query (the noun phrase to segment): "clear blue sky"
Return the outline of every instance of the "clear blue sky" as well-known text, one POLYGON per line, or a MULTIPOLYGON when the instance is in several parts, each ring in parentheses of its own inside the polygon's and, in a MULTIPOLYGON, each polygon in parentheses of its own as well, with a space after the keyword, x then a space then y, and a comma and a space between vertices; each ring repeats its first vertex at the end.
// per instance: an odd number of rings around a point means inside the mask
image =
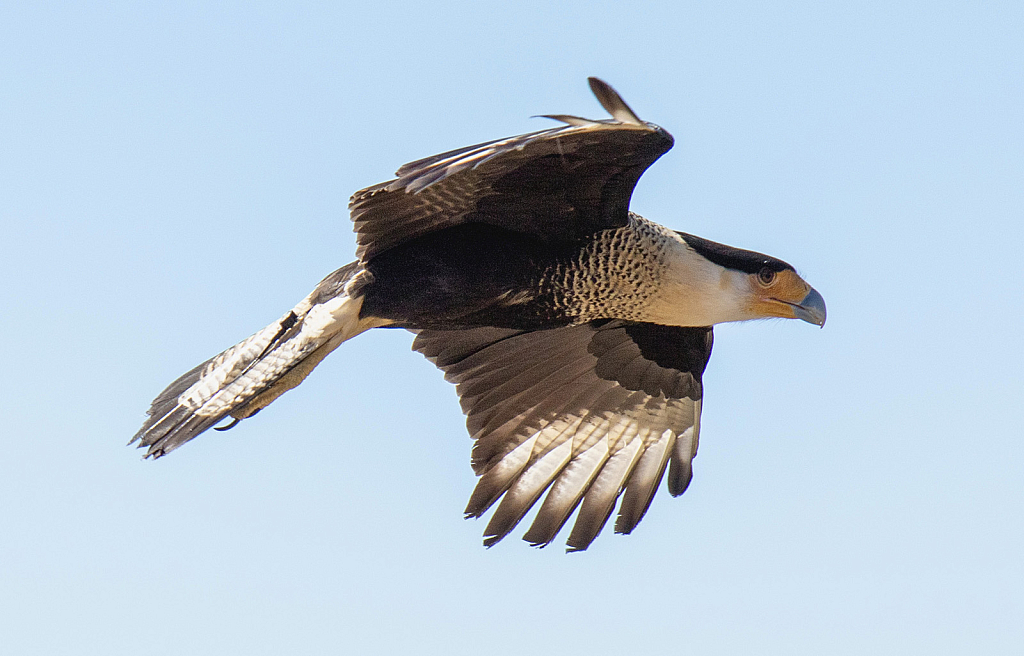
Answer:
POLYGON ((1021 3, 561 2, 328 3, 5 3, 0 10, 0 310, 4 334, 0 357, 0 642, 9 654, 687 654, 1018 654, 1024 652, 1024 467, 1021 249, 1024 244, 1024 14, 1021 3), (588 74, 609 80, 641 116, 673 131, 677 146, 642 179, 632 207, 671 227, 792 261, 829 302, 829 323, 823 331, 794 321, 720 327, 707 377, 702 438, 693 484, 679 500, 662 492, 633 536, 603 535, 584 555, 532 549, 515 536, 487 551, 479 545, 484 524, 460 518, 474 480, 456 393, 398 331, 365 334, 331 356, 303 386, 232 432, 207 434, 157 463, 126 447, 152 397, 177 375, 277 318, 327 273, 351 260, 354 242, 345 207, 351 192, 388 178, 401 163, 462 145, 545 127, 535 113, 603 114, 584 82, 588 74))

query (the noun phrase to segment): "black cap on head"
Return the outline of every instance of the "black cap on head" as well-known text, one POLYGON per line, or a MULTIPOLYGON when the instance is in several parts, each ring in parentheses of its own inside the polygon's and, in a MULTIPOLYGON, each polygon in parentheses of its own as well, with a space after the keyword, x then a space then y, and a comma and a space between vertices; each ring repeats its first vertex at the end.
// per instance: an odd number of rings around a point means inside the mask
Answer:
POLYGON ((708 260, 723 267, 751 274, 757 273, 766 268, 773 271, 795 270, 790 264, 776 258, 757 252, 736 248, 677 231, 677 232, 692 249, 708 260))

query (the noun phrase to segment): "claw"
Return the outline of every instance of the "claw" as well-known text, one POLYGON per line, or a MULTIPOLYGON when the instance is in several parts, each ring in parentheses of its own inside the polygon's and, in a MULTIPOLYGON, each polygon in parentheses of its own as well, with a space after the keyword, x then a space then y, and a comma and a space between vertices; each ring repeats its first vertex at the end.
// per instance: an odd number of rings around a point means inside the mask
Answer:
POLYGON ((214 427, 214 430, 219 431, 225 431, 229 430, 235 427, 239 422, 240 424, 241 418, 235 417, 231 423, 225 426, 218 427, 214 427))

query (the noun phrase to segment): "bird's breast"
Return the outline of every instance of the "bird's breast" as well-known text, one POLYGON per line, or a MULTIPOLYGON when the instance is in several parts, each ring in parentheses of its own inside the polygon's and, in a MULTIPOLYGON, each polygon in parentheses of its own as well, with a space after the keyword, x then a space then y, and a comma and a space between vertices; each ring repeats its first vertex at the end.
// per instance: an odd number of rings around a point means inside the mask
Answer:
POLYGON ((543 271, 538 282, 541 298, 557 312, 569 317, 576 323, 608 318, 643 321, 661 282, 666 250, 657 226, 644 222, 632 222, 624 227, 595 234, 591 240, 583 244, 569 257, 559 258, 543 271))

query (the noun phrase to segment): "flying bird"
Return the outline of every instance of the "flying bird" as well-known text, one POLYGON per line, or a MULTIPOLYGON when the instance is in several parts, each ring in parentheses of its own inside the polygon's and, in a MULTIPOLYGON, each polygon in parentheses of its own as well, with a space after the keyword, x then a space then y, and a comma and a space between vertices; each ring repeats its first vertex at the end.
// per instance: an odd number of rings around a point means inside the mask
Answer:
POLYGON ((579 508, 567 542, 569 551, 585 550, 601 531, 621 498, 614 531, 629 534, 643 517, 664 477, 671 496, 681 495, 690 483, 699 437, 704 370, 711 354, 714 324, 774 317, 796 318, 822 327, 827 316, 823 298, 784 261, 668 229, 629 211, 630 197, 641 174, 673 145, 673 136, 657 125, 642 121, 607 83, 590 77, 590 88, 611 118, 596 121, 568 115, 548 115, 562 126, 463 148, 404 164, 394 179, 354 193, 349 206, 357 238, 356 260, 325 277, 307 297, 274 323, 181 376, 152 402, 148 418, 132 440, 157 459, 225 420, 222 431, 252 416, 301 382, 334 348, 371 328, 404 328, 416 334, 412 348, 429 358, 456 387, 473 441, 472 466, 479 479, 465 510, 466 517, 480 517, 497 504, 484 533, 487 547, 504 538, 546 492, 525 540, 537 547, 549 544, 579 508))

